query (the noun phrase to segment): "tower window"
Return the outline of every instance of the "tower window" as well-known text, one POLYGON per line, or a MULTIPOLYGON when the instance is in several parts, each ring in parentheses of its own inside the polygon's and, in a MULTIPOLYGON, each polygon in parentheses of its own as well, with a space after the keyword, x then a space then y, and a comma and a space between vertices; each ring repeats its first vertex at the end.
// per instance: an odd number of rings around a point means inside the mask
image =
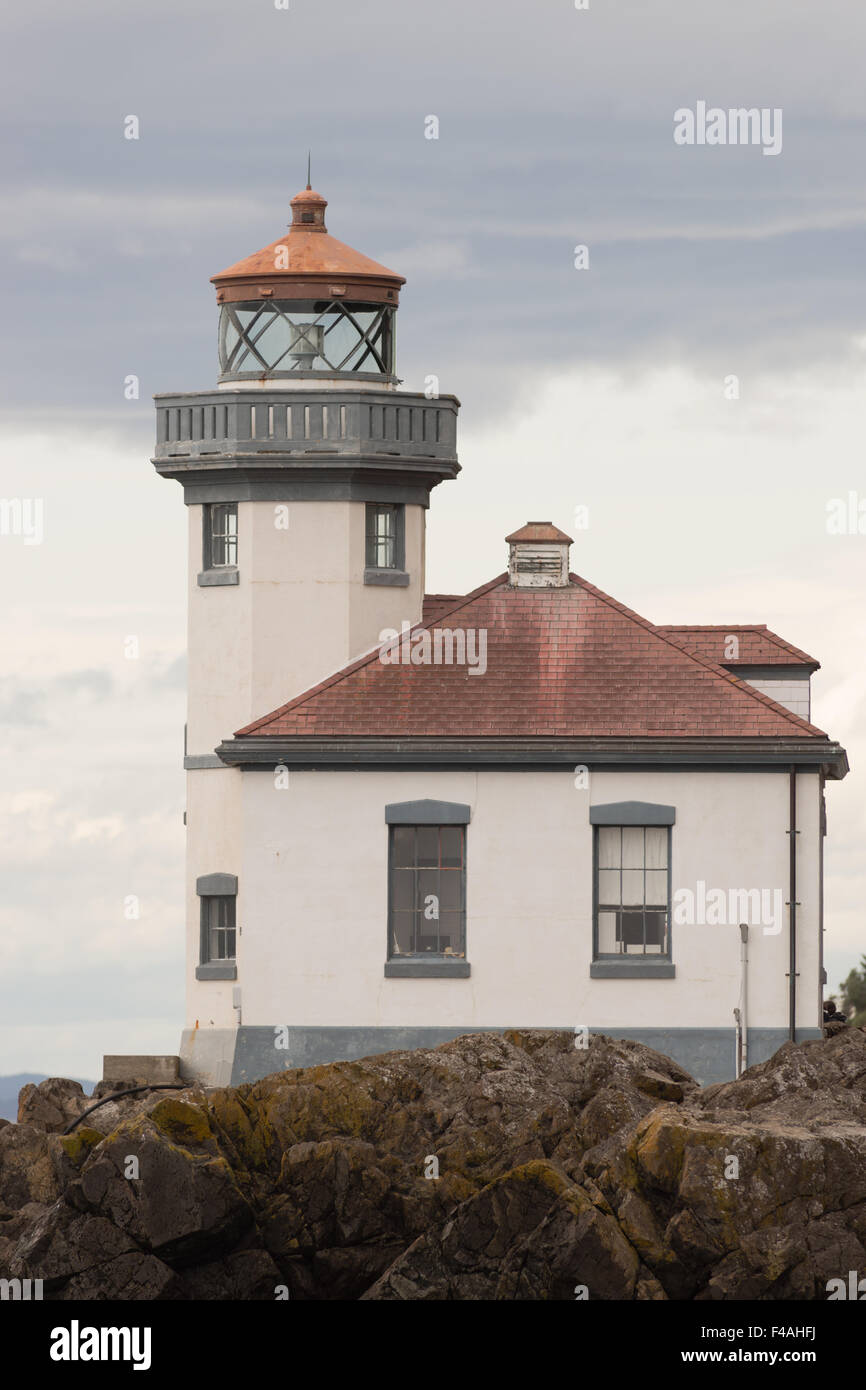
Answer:
POLYGON ((237 566, 238 524, 237 503, 209 504, 204 507, 203 568, 209 570, 237 566))
POLYGON ((405 561, 404 520, 405 510, 403 505, 370 503, 366 507, 366 565, 368 569, 387 570, 403 570, 405 561))
POLYGON ((201 897, 201 950, 202 964, 234 961, 236 956, 235 897, 227 894, 201 897))

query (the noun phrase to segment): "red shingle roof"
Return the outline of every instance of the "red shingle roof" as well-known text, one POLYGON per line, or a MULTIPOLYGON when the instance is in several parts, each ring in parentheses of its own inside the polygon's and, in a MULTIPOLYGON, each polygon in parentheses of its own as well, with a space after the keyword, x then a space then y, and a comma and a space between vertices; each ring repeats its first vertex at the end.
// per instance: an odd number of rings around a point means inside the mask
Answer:
POLYGON ((729 674, 574 574, 568 588, 513 589, 504 574, 445 609, 430 623, 413 627, 487 630, 486 673, 472 675, 470 666, 383 664, 377 650, 238 732, 238 737, 272 735, 424 737, 708 737, 827 738, 823 732, 729 674))
POLYGON ((744 625, 735 623, 726 625, 660 625, 657 629, 690 650, 697 653, 718 664, 731 665, 768 665, 772 664, 791 665, 803 664, 818 670, 820 665, 815 659, 786 641, 763 625, 744 625), (738 637, 740 655, 734 659, 725 655, 726 644, 731 636, 738 637))

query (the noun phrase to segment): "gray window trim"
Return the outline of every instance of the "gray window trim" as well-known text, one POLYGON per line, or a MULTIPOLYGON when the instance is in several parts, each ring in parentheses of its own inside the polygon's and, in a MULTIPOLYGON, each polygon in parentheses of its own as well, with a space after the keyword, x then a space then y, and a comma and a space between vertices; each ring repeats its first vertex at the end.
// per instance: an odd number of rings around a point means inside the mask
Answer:
POLYGON ((199 896, 236 896, 238 889, 238 877, 227 873, 213 873, 206 875, 199 876, 196 881, 196 891, 199 896))
MULTIPOLYGON (((604 821, 596 822, 593 830, 592 885, 592 960, 590 971, 590 978, 620 977, 671 978, 673 973, 667 973, 662 967, 667 966, 673 972, 672 957, 673 946, 672 937, 672 821, 666 823, 668 832, 667 861, 667 951, 662 955, 651 956, 601 955, 598 948, 598 914, 599 910, 598 893, 598 851, 599 825, 647 825, 653 823, 645 821, 604 821), (643 976, 637 973, 637 967, 645 968, 643 976), (618 967, 614 969, 595 969, 602 966, 618 967)), ((641 806, 645 803, 618 803, 622 807, 641 806)), ((610 807, 602 807, 594 809, 607 811, 610 807)), ((673 812, 673 808, 656 808, 673 812)))
POLYGON ((590 807, 590 821, 591 825, 648 826, 673 825, 676 819, 676 807, 638 801, 627 801, 590 807))
POLYGON ((471 817, 471 809, 469 805, 429 799, 392 803, 385 806, 385 820, 388 825, 423 825, 469 824, 471 817))

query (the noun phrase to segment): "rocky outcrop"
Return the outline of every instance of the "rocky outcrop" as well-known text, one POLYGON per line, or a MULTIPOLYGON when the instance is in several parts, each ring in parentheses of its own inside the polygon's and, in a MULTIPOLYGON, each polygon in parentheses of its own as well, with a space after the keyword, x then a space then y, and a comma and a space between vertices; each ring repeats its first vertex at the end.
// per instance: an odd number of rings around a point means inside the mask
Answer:
POLYGON ((152 1093, 111 1101, 65 1137, 63 1117, 90 1104, 70 1083, 54 1081, 22 1092, 21 1123, 0 1129, 0 1274, 43 1279, 46 1298, 459 1300, 825 1298, 827 1280, 866 1270, 866 1034, 852 1028, 832 1039, 786 1046, 734 1083, 702 1089, 672 1061, 638 1044, 595 1036, 583 1050, 571 1034, 533 1031, 467 1036, 437 1048, 283 1073, 235 1089, 152 1093))

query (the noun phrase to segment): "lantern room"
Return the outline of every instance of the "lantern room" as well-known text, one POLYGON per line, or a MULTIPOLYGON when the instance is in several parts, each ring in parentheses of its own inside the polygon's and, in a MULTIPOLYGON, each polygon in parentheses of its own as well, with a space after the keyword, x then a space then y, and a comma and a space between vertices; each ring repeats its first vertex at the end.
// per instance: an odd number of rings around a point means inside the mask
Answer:
POLYGON ((394 324, 400 289, 406 279, 333 238, 325 226, 326 200, 308 186, 291 200, 292 222, 283 238, 212 277, 220 307, 219 336, 219 384, 313 385, 317 381, 395 386, 394 324))

